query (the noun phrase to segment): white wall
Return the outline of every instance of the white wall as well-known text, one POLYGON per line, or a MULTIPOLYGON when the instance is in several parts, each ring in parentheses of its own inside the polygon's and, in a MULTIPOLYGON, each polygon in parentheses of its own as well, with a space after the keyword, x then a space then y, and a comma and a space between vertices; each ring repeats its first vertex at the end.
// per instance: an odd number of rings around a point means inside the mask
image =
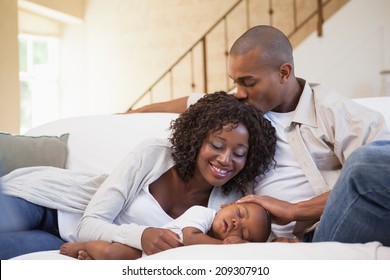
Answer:
POLYGON ((17 31, 18 27, 17 20, 17 4, 12 0, 0 1, 0 35, 1 39, 0 58, 0 131, 4 131, 14 133, 19 133, 20 111, 19 82, 18 77, 19 60, 18 59, 18 48, 17 31))
POLYGON ((236 0, 213 1, 205 0, 144 0, 88 0, 83 24, 67 24, 63 30, 63 52, 62 62, 64 66, 61 75, 62 102, 61 109, 61 117, 89 114, 95 114, 114 113, 126 111, 133 101, 139 96, 183 53, 206 32, 206 30, 234 4, 236 0))
MULTIPOLYGON (((211 26, 235 1, 185 0, 171 0, 169 6, 165 0, 130 1, 126 0, 88 0, 83 24, 67 24, 63 30, 63 61, 64 67, 61 76, 61 118, 89 114, 101 114, 122 112, 160 76, 167 67, 211 26), (200 14, 204 15, 202 19, 198 19, 200 14)), ((324 24, 324 35, 320 39, 315 32, 295 50, 296 75, 304 78, 311 82, 320 82, 338 91, 342 94, 350 97, 381 96, 381 81, 380 71, 390 69, 390 0, 351 0, 324 24)))
POLYGON ((295 49, 295 72, 298 77, 302 77, 311 82, 321 83, 335 90, 344 95, 352 98, 359 97, 379 96, 384 95, 381 90, 383 76, 379 73, 384 70, 390 70, 390 0, 351 0, 324 24, 323 37, 319 37, 314 33, 295 49))

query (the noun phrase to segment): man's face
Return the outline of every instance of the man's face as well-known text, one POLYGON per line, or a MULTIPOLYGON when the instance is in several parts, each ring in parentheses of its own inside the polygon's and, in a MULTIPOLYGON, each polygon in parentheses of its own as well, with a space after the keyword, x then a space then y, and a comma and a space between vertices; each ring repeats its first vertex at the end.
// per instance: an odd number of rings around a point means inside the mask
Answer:
POLYGON ((236 85, 236 97, 240 99, 245 99, 249 104, 253 105, 259 109, 264 113, 276 109, 283 101, 282 96, 283 90, 279 70, 265 62, 267 60, 261 58, 262 55, 260 49, 255 49, 245 54, 235 55, 231 55, 229 59, 229 75, 236 85))

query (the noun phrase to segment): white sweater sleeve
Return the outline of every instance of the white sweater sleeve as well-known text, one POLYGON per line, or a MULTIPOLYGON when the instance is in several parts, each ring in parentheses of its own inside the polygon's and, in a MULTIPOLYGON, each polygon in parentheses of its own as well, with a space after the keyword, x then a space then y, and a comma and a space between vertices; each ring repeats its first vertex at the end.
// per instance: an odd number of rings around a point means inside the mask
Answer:
POLYGON ((146 141, 128 155, 106 180, 93 197, 86 209, 78 225, 77 230, 79 241, 103 240, 119 242, 136 248, 141 249, 141 235, 146 226, 129 223, 126 224, 115 221, 129 206, 142 188, 143 186, 148 185, 153 182, 158 178, 167 170, 173 166, 170 146, 166 140, 155 140, 146 141))

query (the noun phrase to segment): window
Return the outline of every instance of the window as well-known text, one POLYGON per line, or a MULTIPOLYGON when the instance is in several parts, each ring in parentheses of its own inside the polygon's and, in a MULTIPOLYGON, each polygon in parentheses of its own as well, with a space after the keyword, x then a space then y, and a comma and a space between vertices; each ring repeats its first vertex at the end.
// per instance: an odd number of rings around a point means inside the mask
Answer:
POLYGON ((59 42, 58 38, 23 34, 19 36, 19 70, 21 118, 20 130, 22 133, 35 126, 54 120, 58 118, 59 104, 58 105, 59 93, 58 85, 59 67, 59 42))

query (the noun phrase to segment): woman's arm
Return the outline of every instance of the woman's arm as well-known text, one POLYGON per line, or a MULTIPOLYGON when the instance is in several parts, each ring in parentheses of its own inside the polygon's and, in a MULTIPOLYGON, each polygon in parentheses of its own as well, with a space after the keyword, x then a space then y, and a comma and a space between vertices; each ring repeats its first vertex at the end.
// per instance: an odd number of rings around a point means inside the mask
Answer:
POLYGON ((141 243, 141 237, 145 229, 153 225, 144 226, 133 223, 130 221, 128 209, 136 197, 143 186, 151 184, 165 172, 173 166, 173 161, 170 155, 171 151, 170 147, 167 141, 154 139, 145 141, 129 154, 100 187, 88 205, 78 226, 78 236, 80 241, 97 240, 115 241, 138 249, 143 249, 141 243), (122 223, 118 225, 118 221, 127 221, 122 223))

